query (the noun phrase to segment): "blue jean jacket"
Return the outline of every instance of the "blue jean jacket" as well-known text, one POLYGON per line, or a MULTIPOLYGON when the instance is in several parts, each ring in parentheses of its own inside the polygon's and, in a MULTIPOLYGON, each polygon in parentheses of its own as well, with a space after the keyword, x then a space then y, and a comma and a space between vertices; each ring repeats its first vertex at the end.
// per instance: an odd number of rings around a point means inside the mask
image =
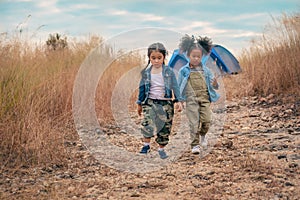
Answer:
MULTIPOLYGON (((178 80, 180 90, 180 94, 183 100, 186 100, 186 87, 190 73, 191 70, 190 69, 189 63, 186 64, 186 65, 182 67, 179 71, 178 80)), ((203 68, 205 79, 205 81, 207 86, 209 97, 210 102, 216 102, 220 97, 220 95, 214 90, 217 89, 218 89, 218 87, 214 88, 211 83, 212 79, 213 81, 214 76, 209 69, 204 65, 203 64, 203 68)))
MULTIPOLYGON (((163 65, 162 68, 162 73, 164 81, 165 88, 165 92, 164 97, 167 98, 172 98, 172 97, 173 92, 175 97, 174 102, 182 101, 180 94, 179 88, 175 73, 174 73, 173 69, 168 66, 163 65)), ((138 104, 143 104, 148 99, 150 90, 151 77, 151 73, 152 65, 149 65, 142 73, 142 77, 139 84, 139 91, 138 100, 135 102, 138 104)))

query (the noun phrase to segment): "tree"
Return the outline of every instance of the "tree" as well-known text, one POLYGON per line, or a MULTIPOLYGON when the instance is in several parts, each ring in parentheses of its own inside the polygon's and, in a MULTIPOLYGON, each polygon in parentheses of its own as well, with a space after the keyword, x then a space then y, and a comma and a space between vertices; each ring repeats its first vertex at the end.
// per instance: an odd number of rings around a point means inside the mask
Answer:
POLYGON ((46 43, 49 49, 54 50, 59 50, 67 48, 68 44, 67 43, 67 37, 62 38, 60 34, 56 33, 54 34, 50 34, 48 40, 47 39, 46 43))

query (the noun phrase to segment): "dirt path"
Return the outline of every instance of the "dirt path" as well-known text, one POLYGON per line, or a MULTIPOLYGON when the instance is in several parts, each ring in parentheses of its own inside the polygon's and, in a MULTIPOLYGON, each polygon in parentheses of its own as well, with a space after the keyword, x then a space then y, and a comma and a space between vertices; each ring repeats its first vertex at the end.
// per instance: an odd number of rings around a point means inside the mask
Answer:
POLYGON ((271 97, 266 99, 253 97, 248 99, 236 100, 227 103, 226 110, 226 121, 223 132, 211 152, 203 158, 191 154, 188 150, 177 160, 160 170, 146 174, 141 174, 120 172, 105 165, 91 156, 79 141, 70 141, 65 144, 70 151, 70 158, 68 166, 55 165, 47 168, 21 169, 12 174, 9 170, 3 172, 0 176, 0 199, 173 199, 281 199, 300 199, 300 102, 290 103, 275 100, 271 97))

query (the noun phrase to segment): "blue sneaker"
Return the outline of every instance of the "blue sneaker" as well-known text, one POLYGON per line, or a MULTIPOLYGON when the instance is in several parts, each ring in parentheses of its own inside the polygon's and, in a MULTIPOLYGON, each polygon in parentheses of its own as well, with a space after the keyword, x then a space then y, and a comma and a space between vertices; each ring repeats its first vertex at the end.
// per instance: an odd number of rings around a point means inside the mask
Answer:
POLYGON ((148 154, 146 153, 150 152, 150 146, 148 145, 144 146, 143 146, 140 152, 142 154, 148 154))
POLYGON ((168 157, 165 151, 163 150, 159 150, 158 152, 161 159, 166 159, 168 157))

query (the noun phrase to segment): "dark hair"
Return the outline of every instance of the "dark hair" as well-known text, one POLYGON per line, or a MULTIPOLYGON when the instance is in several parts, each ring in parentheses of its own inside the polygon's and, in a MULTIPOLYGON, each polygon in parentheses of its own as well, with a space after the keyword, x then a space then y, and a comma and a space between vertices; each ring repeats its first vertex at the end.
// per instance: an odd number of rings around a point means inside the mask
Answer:
MULTIPOLYGON (((147 53, 148 58, 148 62, 147 66, 149 65, 150 61, 150 56, 153 51, 157 51, 163 54, 163 55, 165 59, 167 55, 167 51, 166 49, 162 43, 156 42, 158 43, 155 43, 151 44, 148 48, 148 55, 147 53)), ((163 64, 165 64, 164 61, 163 64)))
POLYGON ((187 53, 188 56, 192 50, 195 49, 200 49, 204 55, 209 53, 210 52, 212 47, 212 43, 211 39, 205 36, 205 37, 198 36, 200 37, 196 38, 195 39, 194 35, 190 36, 186 34, 186 35, 181 38, 179 45, 180 50, 187 53))

